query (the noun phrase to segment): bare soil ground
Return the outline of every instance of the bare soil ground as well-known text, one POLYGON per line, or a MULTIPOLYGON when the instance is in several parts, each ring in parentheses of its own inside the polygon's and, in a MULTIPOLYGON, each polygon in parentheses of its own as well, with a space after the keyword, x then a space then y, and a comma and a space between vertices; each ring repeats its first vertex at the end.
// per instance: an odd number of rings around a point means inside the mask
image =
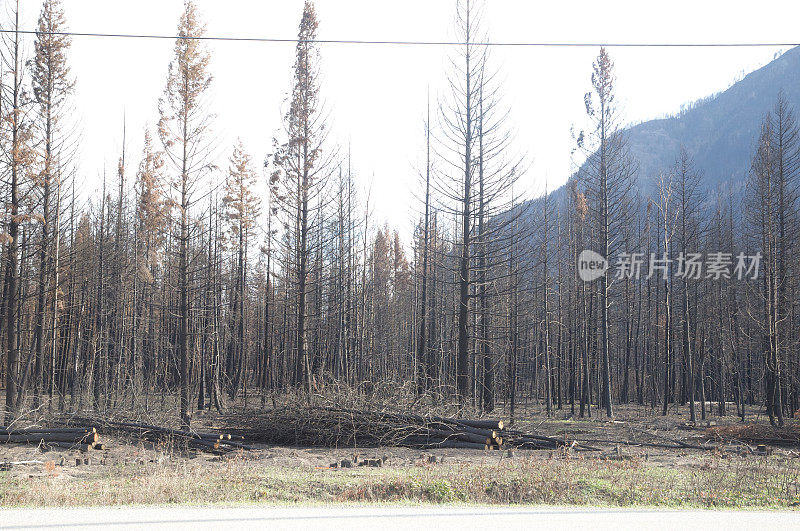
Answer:
MULTIPOLYGON (((455 449, 418 450, 403 448, 306 448, 254 444, 254 450, 216 456, 167 444, 136 441, 102 434, 107 450, 83 452, 58 449, 43 452, 30 445, 0 444, 0 463, 14 463, 0 474, 0 506, 35 505, 83 505, 193 503, 269 503, 415 502, 514 503, 744 507, 793 507, 800 503, 800 448, 770 446, 764 456, 750 443, 714 441, 708 431, 709 425, 740 425, 738 417, 708 415, 708 420, 689 425, 685 410, 662 417, 642 407, 619 407, 613 421, 593 411, 593 418, 578 419, 560 412, 548 419, 533 411, 520 414, 513 428, 583 442, 599 451, 541 450, 486 451, 455 449), (380 468, 354 466, 365 459, 381 459, 380 468), (351 461, 354 467, 331 469, 330 464, 351 461), (715 450, 695 449, 711 442, 715 450)), ((196 418, 196 427, 213 427, 217 419, 212 415, 196 418)), ((746 422, 766 423, 755 410, 746 422)))

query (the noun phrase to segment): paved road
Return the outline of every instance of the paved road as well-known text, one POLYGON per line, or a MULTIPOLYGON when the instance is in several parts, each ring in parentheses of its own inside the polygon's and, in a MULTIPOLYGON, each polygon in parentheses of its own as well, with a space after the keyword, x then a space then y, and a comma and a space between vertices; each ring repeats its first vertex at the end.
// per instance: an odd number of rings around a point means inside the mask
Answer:
POLYGON ((738 530, 770 529, 774 531, 800 529, 800 512, 684 511, 548 508, 423 507, 291 508, 249 507, 221 508, 183 507, 141 507, 74 509, 0 509, 0 529, 19 530, 39 529, 100 530, 148 529, 187 529, 191 530, 214 529, 325 530, 329 529, 358 530, 377 529, 381 531, 426 529, 436 531, 459 529, 533 530, 537 529, 578 531, 583 529, 594 530, 642 529, 655 530, 717 529, 738 530))

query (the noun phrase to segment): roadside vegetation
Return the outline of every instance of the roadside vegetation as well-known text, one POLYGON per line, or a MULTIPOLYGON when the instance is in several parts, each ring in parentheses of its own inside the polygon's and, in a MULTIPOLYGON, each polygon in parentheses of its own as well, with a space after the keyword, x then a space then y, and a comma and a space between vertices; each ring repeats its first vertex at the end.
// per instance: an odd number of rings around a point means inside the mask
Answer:
POLYGON ((421 458, 415 464, 376 468, 328 469, 304 465, 294 466, 264 465, 262 460, 241 455, 214 463, 198 459, 172 458, 165 454, 154 462, 134 461, 113 466, 61 467, 52 461, 0 473, 0 506, 87 506, 157 504, 322 504, 335 503, 516 504, 738 508, 790 508, 800 505, 800 462, 790 456, 741 457, 700 454, 685 457, 678 463, 655 463, 642 456, 625 456, 613 461, 570 456, 562 453, 487 457, 483 452, 463 452, 474 458, 474 462, 431 464, 421 458))

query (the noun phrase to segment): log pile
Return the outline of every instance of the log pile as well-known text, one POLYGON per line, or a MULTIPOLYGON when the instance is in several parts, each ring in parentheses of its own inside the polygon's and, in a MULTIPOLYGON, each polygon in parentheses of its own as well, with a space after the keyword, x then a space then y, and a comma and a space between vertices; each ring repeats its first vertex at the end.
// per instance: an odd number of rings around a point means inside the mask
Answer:
POLYGON ((70 416, 68 423, 83 422, 90 420, 97 425, 101 426, 105 432, 112 432, 135 439, 153 442, 169 442, 183 444, 189 448, 200 450, 219 455, 238 450, 247 450, 251 448, 244 444, 228 433, 203 432, 183 430, 126 420, 118 420, 98 419, 87 417, 70 416))
POLYGON ((58 428, 34 428, 26 430, 0 430, 0 442, 44 443, 50 446, 81 449, 102 448, 97 429, 138 440, 182 446, 221 455, 232 451, 252 449, 249 441, 278 445, 323 447, 361 447, 398 446, 422 449, 453 448, 483 450, 499 450, 509 448, 549 450, 565 447, 588 450, 597 450, 573 441, 505 428, 503 421, 498 419, 475 419, 413 414, 382 410, 302 405, 296 403, 269 410, 250 410, 231 412, 221 416, 221 428, 207 428, 203 431, 177 429, 126 419, 111 419, 74 414, 57 419, 58 428))
POLYGON ((103 449, 99 434, 95 427, 80 426, 78 427, 18 428, 0 427, 0 443, 34 444, 46 448, 53 448, 74 449, 85 452, 91 449, 103 449))
POLYGON ((398 445, 424 449, 441 448, 459 448, 489 450, 494 449, 498 451, 505 442, 502 435, 503 421, 499 420, 453 419, 452 418, 411 416, 397 415, 405 418, 404 421, 411 421, 416 423, 413 429, 415 433, 406 437, 398 445))
MULTIPOLYGON (((565 439, 527 433, 517 430, 505 430, 501 433, 507 445, 520 449, 547 450, 557 449, 557 448, 570 445, 565 439)), ((582 445, 577 446, 582 447, 582 445)))

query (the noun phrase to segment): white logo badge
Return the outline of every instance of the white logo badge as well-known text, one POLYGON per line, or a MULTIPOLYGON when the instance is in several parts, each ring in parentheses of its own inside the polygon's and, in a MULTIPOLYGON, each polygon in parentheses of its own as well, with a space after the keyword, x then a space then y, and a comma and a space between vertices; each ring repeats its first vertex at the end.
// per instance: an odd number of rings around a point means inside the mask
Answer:
POLYGON ((593 281, 603 276, 608 269, 609 265, 607 259, 601 255, 591 250, 583 250, 579 255, 577 263, 579 277, 585 282, 593 281))

